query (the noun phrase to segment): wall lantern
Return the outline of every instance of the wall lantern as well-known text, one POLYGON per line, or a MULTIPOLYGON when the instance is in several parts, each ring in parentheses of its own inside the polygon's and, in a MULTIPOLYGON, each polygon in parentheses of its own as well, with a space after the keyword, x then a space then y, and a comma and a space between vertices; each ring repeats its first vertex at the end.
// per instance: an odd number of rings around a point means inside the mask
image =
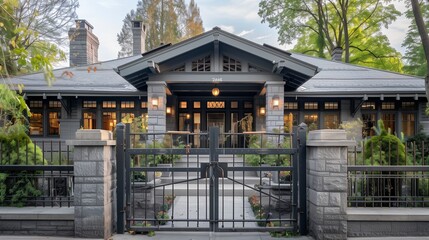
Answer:
POLYGON ((273 108, 278 108, 280 104, 280 100, 278 96, 274 96, 272 100, 273 101, 272 105, 273 103, 273 108))
POLYGON ((266 112, 266 108, 264 107, 260 107, 259 112, 261 116, 265 116, 266 112))
POLYGON ((151 101, 153 109, 154 108, 158 108, 158 98, 157 97, 153 97, 151 101))
POLYGON ((186 119, 189 120, 191 116, 190 114, 186 114, 186 119))
POLYGON ((216 97, 217 96, 221 93, 220 92, 219 88, 215 87, 214 87, 211 92, 212 92, 212 95, 216 97))
POLYGON ((170 107, 166 107, 166 114, 172 114, 172 108, 170 107))

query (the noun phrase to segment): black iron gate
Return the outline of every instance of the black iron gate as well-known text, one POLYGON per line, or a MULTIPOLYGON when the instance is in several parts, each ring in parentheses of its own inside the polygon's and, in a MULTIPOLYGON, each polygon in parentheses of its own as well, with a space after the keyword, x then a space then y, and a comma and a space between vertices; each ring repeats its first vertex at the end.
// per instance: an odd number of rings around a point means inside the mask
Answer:
POLYGON ((296 127, 293 134, 288 134, 256 132, 235 134, 228 133, 220 134, 217 127, 212 127, 208 133, 169 132, 165 133, 131 133, 129 125, 117 124, 117 177, 118 181, 117 200, 117 232, 121 234, 125 231, 220 231, 266 231, 279 232, 288 231, 306 234, 306 204, 305 143, 306 131, 305 127, 296 127), (229 137, 242 139, 244 148, 233 148, 225 145, 229 137), (191 145, 196 138, 209 148, 198 148, 191 145))

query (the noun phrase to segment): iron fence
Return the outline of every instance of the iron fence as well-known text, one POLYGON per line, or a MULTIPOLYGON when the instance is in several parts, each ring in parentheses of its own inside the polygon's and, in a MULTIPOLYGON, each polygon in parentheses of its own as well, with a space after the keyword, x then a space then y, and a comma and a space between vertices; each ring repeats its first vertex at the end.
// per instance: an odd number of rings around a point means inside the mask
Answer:
MULTIPOLYGON (((148 231, 152 230, 175 231, 194 229, 220 231, 268 231, 272 232, 297 231, 298 226, 304 226, 297 222, 306 220, 298 210, 298 206, 304 206, 298 200, 305 202, 305 192, 298 191, 298 178, 305 179, 305 172, 298 173, 298 151, 297 134, 280 134, 260 132, 238 133, 193 133, 176 131, 164 133, 134 133, 126 126, 124 133, 117 135, 119 143, 124 142, 124 155, 117 158, 124 158, 125 166, 121 166, 122 161, 118 160, 118 169, 126 168, 124 194, 118 196, 118 206, 126 206, 125 217, 123 212, 118 212, 119 219, 125 218, 125 229, 136 231, 148 231)), ((305 171, 305 164, 301 166, 305 171)), ((123 178, 118 175, 118 180, 123 178)), ((305 232, 304 227, 300 231, 305 232)))
POLYGON ((0 141, 0 205, 7 206, 12 206, 63 207, 69 207, 73 205, 73 190, 74 182, 73 171, 72 148, 66 145, 63 141, 57 140, 44 141, 40 140, 31 141, 30 139, 22 139, 24 140, 0 141))
POLYGON ((429 145, 422 142, 388 142, 380 143, 369 142, 360 144, 363 147, 356 147, 349 149, 348 160, 348 206, 353 207, 429 207, 429 153, 428 155, 429 145))

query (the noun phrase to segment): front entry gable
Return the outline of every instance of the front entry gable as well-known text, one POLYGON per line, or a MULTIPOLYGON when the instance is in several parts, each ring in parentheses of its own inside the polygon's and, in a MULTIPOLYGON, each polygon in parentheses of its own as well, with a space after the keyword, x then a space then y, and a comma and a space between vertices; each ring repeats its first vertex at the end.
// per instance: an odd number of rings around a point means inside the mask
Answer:
POLYGON ((139 90, 144 91, 150 76, 174 72, 199 73, 203 72, 208 73, 230 73, 235 74, 264 73, 278 76, 286 82, 285 88, 294 90, 304 83, 318 72, 317 67, 291 57, 289 53, 264 45, 260 45, 245 39, 226 32, 218 28, 214 29, 203 34, 176 44, 161 47, 143 54, 141 58, 118 67, 115 71, 139 90))

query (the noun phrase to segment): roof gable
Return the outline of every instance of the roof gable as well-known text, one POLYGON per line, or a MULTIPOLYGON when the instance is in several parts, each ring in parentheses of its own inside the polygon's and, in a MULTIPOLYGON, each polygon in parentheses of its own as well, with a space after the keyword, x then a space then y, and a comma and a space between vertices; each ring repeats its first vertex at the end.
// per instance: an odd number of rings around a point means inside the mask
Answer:
MULTIPOLYGON (((255 63, 252 63, 253 67, 270 71, 270 73, 282 76, 291 89, 294 90, 316 74, 319 69, 315 66, 291 57, 289 53, 272 48, 268 46, 258 44, 224 31, 219 28, 215 28, 212 30, 176 44, 159 48, 143 54, 141 58, 118 67, 117 72, 129 82, 142 91, 148 77, 152 74, 157 74, 166 69, 162 67, 162 64, 170 62, 182 62, 190 56, 203 55, 204 52, 210 52, 215 56, 220 57, 219 48, 232 49, 245 55, 251 56, 250 59, 255 59, 255 63)), ((223 72, 223 67, 210 69, 210 72, 223 72)), ((236 56, 228 56, 234 58, 236 56)))

